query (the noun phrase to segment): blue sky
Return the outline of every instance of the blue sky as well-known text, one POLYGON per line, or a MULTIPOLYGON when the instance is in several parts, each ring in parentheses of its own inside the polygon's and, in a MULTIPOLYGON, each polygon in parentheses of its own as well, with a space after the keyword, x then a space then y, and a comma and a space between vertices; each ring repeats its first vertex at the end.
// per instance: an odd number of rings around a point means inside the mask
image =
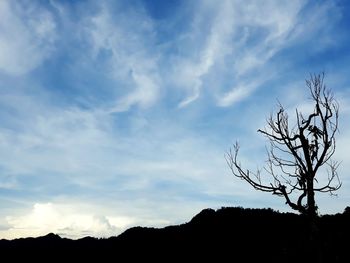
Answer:
POLYGON ((326 83, 334 92, 340 104, 340 129, 336 159, 343 162, 339 170, 343 185, 337 197, 317 196, 321 213, 340 213, 350 202, 350 181, 346 174, 350 170, 348 150, 350 146, 350 83, 348 75, 350 63, 349 3, 345 1, 256 1, 179 1, 57 1, 0 1, 0 238, 40 235, 53 232, 72 238, 88 235, 99 236, 117 235, 127 227, 138 225, 161 226, 186 222, 203 208, 224 206, 269 207, 282 211, 290 211, 282 199, 255 191, 231 175, 223 155, 237 139, 241 143, 241 161, 252 169, 263 166, 265 159, 265 139, 255 131, 264 126, 266 117, 275 109, 278 100, 288 109, 307 109, 309 103, 305 80, 311 73, 326 72, 326 83))

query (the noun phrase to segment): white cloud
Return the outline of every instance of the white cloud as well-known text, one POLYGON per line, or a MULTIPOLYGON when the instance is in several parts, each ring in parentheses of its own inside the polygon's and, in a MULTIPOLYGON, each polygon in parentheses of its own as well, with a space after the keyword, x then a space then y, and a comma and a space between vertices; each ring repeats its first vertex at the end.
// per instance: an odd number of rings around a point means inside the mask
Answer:
POLYGON ((40 7, 34 5, 22 6, 20 2, 8 1, 0 1, 0 70, 11 75, 20 75, 28 72, 40 65, 43 61, 49 57, 54 49, 54 45, 56 36, 56 27, 55 22, 51 14, 46 10, 40 7))
POLYGON ((157 101, 160 91, 160 86, 158 73, 157 56, 153 49, 152 37, 153 33, 151 20, 145 15, 140 12, 125 11, 119 10, 118 15, 110 14, 109 10, 105 4, 96 16, 91 19, 92 25, 88 22, 86 28, 86 33, 91 35, 92 39, 93 49, 96 59, 101 51, 108 50, 111 55, 109 59, 110 63, 109 73, 115 78, 118 83, 116 89, 124 90, 127 95, 124 95, 116 101, 116 105, 108 111, 115 112, 127 111, 131 106, 136 105, 146 108, 153 105, 157 101))
POLYGON ((178 57, 174 66, 177 79, 175 81, 179 87, 185 87, 188 91, 188 96, 178 106, 183 107, 198 99, 203 88, 212 89, 217 89, 217 87, 210 87, 206 82, 207 78, 211 78, 215 86, 222 85, 221 90, 228 84, 222 80, 228 76, 222 73, 227 72, 235 83, 233 89, 217 95, 219 106, 228 106, 243 99, 248 96, 262 83, 255 79, 268 79, 271 70, 262 70, 268 62, 287 42, 293 29, 297 22, 297 16, 302 6, 301 2, 294 1, 284 4, 274 1, 267 2, 262 5, 255 2, 211 1, 203 1, 197 6, 195 15, 188 31, 184 33, 184 40, 179 41, 179 45, 183 45, 189 49, 187 57, 178 57), (248 76, 253 71, 257 72, 248 76))
POLYGON ((235 29, 233 25, 235 21, 235 17, 233 14, 233 5, 231 1, 220 1, 220 3, 207 1, 202 5, 197 7, 198 9, 192 25, 191 24, 192 32, 188 33, 198 37, 196 38, 191 37, 193 53, 196 54, 196 48, 201 48, 200 52, 198 57, 195 56, 191 58, 181 58, 176 66, 176 75, 180 78, 179 82, 189 89, 191 94, 186 98, 180 102, 179 107, 184 107, 199 98, 200 91, 203 87, 203 82, 202 78, 209 73, 214 64, 224 59, 226 55, 232 52, 231 41, 232 34, 235 29), (209 9, 214 13, 214 18, 208 21, 206 19, 206 15, 209 9), (205 44, 201 47, 201 40, 202 34, 206 34, 207 31, 208 35, 205 39, 205 44), (210 30, 206 30, 202 27, 208 27, 208 22, 210 30))
POLYGON ((250 95, 258 86, 256 83, 250 83, 247 85, 239 85, 235 87, 230 91, 228 92, 218 100, 218 105, 224 107, 237 103, 241 101, 250 95))
MULTIPOLYGON (((181 35, 178 42, 181 47, 188 49, 183 57, 178 56, 174 66, 177 86, 185 89, 188 96, 180 102, 179 106, 183 107, 198 99, 202 93, 202 89, 207 89, 214 93, 219 106, 229 106, 242 100, 251 95, 258 88, 267 81, 274 78, 281 68, 276 67, 272 59, 282 50, 291 46, 296 43, 304 43, 317 34, 324 31, 331 26, 323 24, 337 12, 332 4, 324 4, 312 7, 311 15, 303 9, 309 10, 305 1, 265 1, 263 5, 257 1, 203 1, 197 6, 193 21, 188 30, 181 35), (323 21, 320 23, 313 22, 318 20, 323 21)), ((329 41, 323 39, 318 49, 322 49, 329 41)), ((292 62, 286 61, 285 66, 292 62)))
MULTIPOLYGON (((37 184, 32 187, 31 191, 40 191, 49 192, 52 186, 64 195, 75 194, 64 190, 65 185, 76 185, 92 191, 103 191, 103 187, 111 187, 111 180, 117 189, 130 193, 135 190, 149 191, 158 180, 163 180, 181 184, 187 181, 195 181, 200 189, 225 186, 228 178, 223 175, 214 179, 212 175, 217 173, 218 167, 222 167, 222 175, 227 169, 222 155, 225 149, 220 149, 210 143, 203 137, 188 134, 188 131, 170 120, 163 119, 155 120, 144 118, 136 118, 124 121, 122 125, 130 126, 128 132, 124 133, 119 131, 114 125, 119 126, 118 120, 105 111, 93 110, 82 110, 77 108, 59 109, 52 106, 42 106, 43 102, 36 102, 38 98, 31 102, 31 97, 26 97, 27 106, 16 118, 19 126, 19 130, 0 129, 0 165, 4 176, 1 183, 8 188, 21 189, 23 180, 36 180, 37 184), (203 160, 209 160, 217 163, 213 167, 203 160), (37 109, 29 105, 41 105, 37 109), (210 184, 214 180, 219 184, 210 184)), ((19 99, 11 98, 16 101, 19 99)))
POLYGON ((149 76, 145 73, 139 74, 132 72, 132 78, 137 88, 135 90, 118 101, 115 106, 108 110, 109 113, 126 111, 133 105, 138 105, 143 108, 147 108, 153 105, 157 101, 158 97, 159 89, 157 81, 157 77, 153 77, 153 78, 149 76))
POLYGON ((268 1, 261 5, 254 3, 238 5, 235 7, 240 11, 236 12, 239 23, 236 23, 237 31, 243 30, 243 34, 237 40, 238 45, 235 46, 233 70, 233 79, 236 79, 236 83, 231 91, 224 93, 218 100, 219 106, 228 106, 238 102, 247 97, 257 89, 260 85, 273 76, 270 69, 269 60, 279 51, 289 44, 289 40, 298 21, 298 14, 302 7, 301 1, 295 1, 286 3, 278 1, 268 1), (245 85, 239 85, 240 82, 245 82, 245 85))
POLYGON ((4 230, 0 230, 0 235, 2 238, 11 239, 23 236, 27 237, 31 236, 33 237, 45 235, 51 232, 59 234, 63 237, 75 238, 79 238, 90 235, 96 237, 106 237, 119 234, 127 227, 131 226, 135 220, 132 218, 121 216, 108 217, 100 215, 95 215, 82 210, 72 205, 45 203, 37 203, 33 205, 32 210, 25 214, 14 216, 10 216, 6 217, 8 229, 4 230))
POLYGON ((60 110, 48 107, 42 114, 26 116, 21 123, 23 129, 16 132, 5 129, 0 129, 0 143, 1 147, 0 154, 2 157, 0 162, 9 174, 33 174, 47 172, 65 173, 69 174, 74 173, 83 173, 89 171, 95 164, 94 157, 91 153, 99 154, 100 150, 96 152, 96 148, 100 149, 108 145, 108 137, 103 130, 104 120, 104 116, 86 111, 75 109, 60 110))

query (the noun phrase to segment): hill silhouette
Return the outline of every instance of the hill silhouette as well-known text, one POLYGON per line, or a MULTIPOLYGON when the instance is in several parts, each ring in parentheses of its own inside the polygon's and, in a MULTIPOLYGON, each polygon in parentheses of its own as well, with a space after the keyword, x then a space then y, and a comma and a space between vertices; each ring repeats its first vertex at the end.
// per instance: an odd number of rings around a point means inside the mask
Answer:
POLYGON ((346 208, 343 214, 325 215, 311 223, 306 217, 289 213, 281 213, 268 209, 245 209, 238 207, 226 207, 217 210, 205 209, 195 216, 189 222, 179 225, 160 228, 134 227, 127 230, 118 236, 100 239, 90 237, 74 240, 63 238, 51 233, 45 236, 36 238, 23 238, 12 240, 0 240, 0 253, 3 257, 33 259, 39 261, 65 260, 74 258, 82 260, 90 260, 94 258, 100 260, 121 259, 130 261, 142 259, 142 261, 149 262, 159 261, 166 262, 193 260, 197 262, 206 260, 238 262, 244 261, 249 262, 255 261, 270 262, 349 262, 349 254, 348 250, 350 235, 350 207, 346 208))

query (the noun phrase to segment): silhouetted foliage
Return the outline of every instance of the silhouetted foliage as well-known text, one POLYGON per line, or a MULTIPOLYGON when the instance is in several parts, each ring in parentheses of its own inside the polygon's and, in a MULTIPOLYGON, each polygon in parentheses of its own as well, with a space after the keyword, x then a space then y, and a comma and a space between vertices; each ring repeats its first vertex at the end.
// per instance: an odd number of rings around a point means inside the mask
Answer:
POLYGON ((308 218, 304 216, 290 213, 281 213, 268 209, 245 209, 238 207, 237 208, 205 209, 194 217, 190 222, 176 226, 171 226, 160 229, 155 228, 135 227, 127 230, 119 236, 105 239, 99 239, 88 237, 77 240, 71 240, 52 234, 43 237, 11 240, 0 240, 0 255, 5 259, 10 258, 14 263, 18 259, 37 262, 48 262, 60 260, 70 261, 75 259, 79 261, 96 259, 100 262, 111 260, 118 262, 133 262, 138 259, 144 262, 170 262, 205 261, 222 262, 227 260, 235 262, 348 262, 348 240, 350 236, 350 219, 349 208, 345 208, 344 214, 326 215, 315 219, 319 227, 319 234, 316 240, 310 240, 308 218), (320 248, 322 253, 316 258, 314 251, 310 251, 310 242, 317 244, 320 248))
POLYGON ((275 195, 284 197, 288 205, 293 209, 312 218, 317 215, 317 207, 315 201, 315 192, 330 193, 331 195, 341 187, 341 183, 338 176, 337 171, 339 163, 331 159, 336 149, 335 140, 335 135, 338 129, 338 104, 335 100, 331 91, 327 89, 324 83, 324 74, 318 75, 311 75, 310 79, 306 81, 306 85, 309 89, 314 106, 312 112, 306 116, 297 109, 295 111, 296 119, 294 124, 289 122, 289 118, 287 113, 281 103, 275 117, 272 114, 267 121, 267 127, 263 130, 259 129, 258 131, 267 137, 270 143, 270 148, 267 152, 268 156, 267 165, 263 170, 271 176, 271 180, 267 182, 262 179, 260 170, 253 172, 244 168, 238 160, 239 145, 236 143, 226 156, 227 162, 233 174, 237 177, 246 181, 257 190, 266 192, 270 192, 275 195), (327 167, 325 174, 320 172, 320 167, 327 167), (326 175, 326 179, 321 177, 326 175), (295 197, 295 201, 291 199, 295 197))

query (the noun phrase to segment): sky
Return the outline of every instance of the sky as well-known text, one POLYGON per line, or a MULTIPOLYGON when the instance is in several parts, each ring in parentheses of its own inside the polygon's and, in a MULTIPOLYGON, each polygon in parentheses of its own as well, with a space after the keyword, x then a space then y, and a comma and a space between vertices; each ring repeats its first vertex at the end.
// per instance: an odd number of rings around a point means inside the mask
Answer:
POLYGON ((350 5, 348 1, 317 1, 297 0, 293 1, 185 0, 156 1, 148 0, 93 1, 43 0, 1 0, 0 5, 0 239, 42 235, 53 232, 65 237, 78 238, 85 236, 106 237, 119 234, 127 228, 138 225, 156 227, 187 222, 202 209, 226 206, 239 206, 255 208, 269 207, 281 211, 291 211, 282 198, 255 191, 231 174, 223 156, 237 140, 241 146, 240 158, 245 167, 255 169, 264 165, 266 160, 266 139, 256 131, 264 127, 269 113, 276 111, 278 101, 288 109, 307 109, 311 101, 305 83, 310 73, 326 72, 325 83, 334 93, 340 105, 340 122, 335 159, 342 162, 338 171, 343 184, 336 198, 325 194, 316 196, 321 214, 342 212, 350 203, 350 156, 348 152, 350 145, 350 42, 349 19, 350 5))

